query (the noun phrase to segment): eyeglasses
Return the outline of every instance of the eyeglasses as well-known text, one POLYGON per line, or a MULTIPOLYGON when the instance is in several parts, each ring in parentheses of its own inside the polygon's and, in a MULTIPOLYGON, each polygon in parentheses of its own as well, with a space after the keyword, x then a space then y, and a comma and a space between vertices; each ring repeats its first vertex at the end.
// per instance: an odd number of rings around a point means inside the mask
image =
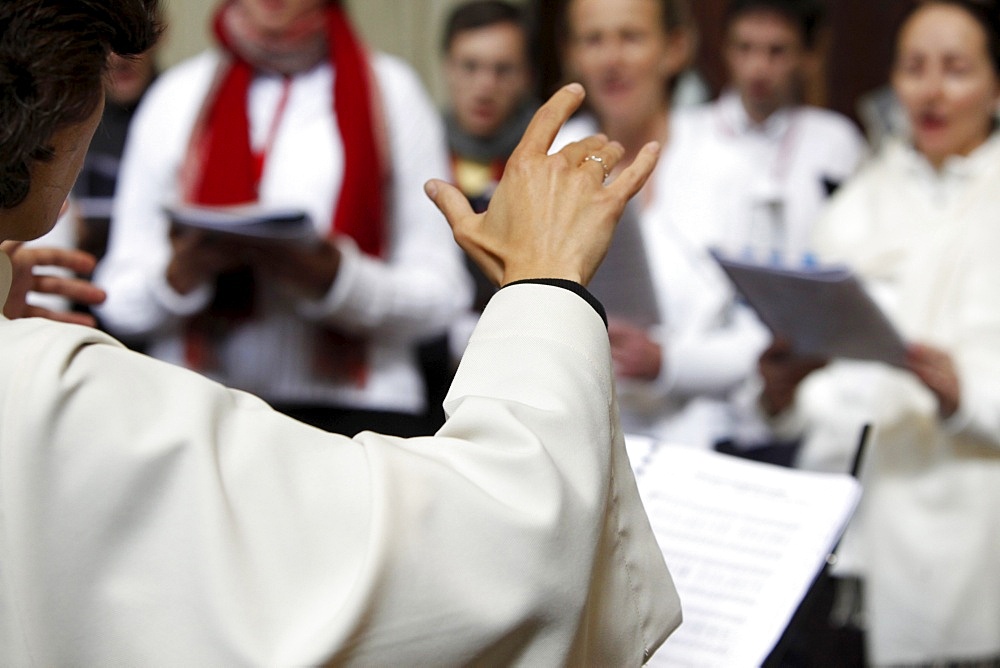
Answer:
POLYGON ((517 63, 497 62, 487 62, 470 59, 449 60, 450 65, 461 78, 468 79, 473 79, 483 75, 490 76, 500 82, 508 82, 521 74, 523 67, 517 63))

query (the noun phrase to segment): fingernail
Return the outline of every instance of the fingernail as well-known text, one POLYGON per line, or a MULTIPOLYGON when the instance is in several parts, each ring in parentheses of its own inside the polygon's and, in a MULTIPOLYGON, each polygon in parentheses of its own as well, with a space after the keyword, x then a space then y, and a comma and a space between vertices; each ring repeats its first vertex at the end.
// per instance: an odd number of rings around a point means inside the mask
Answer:
POLYGON ((574 94, 579 95, 584 94, 584 89, 582 85, 578 83, 574 82, 566 85, 565 90, 574 94))
POLYGON ((650 153, 655 154, 659 152, 661 148, 659 142, 654 141, 646 144, 643 150, 650 153))
POLYGON ((426 182, 424 186, 425 193, 431 198, 435 198, 438 192, 438 186, 435 180, 431 180, 426 182))

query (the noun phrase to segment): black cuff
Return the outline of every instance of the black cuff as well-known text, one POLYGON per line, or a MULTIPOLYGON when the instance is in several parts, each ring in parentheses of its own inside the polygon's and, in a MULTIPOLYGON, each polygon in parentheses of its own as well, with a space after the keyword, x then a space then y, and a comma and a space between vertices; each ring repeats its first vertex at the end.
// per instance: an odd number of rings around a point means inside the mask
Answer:
POLYGON ((515 281, 504 286, 504 288, 515 285, 524 284, 537 284, 553 286, 563 288, 575 293, 587 302, 597 313, 603 321, 606 327, 608 326, 608 319, 605 309, 599 300, 582 285, 576 282, 566 279, 544 278, 538 278, 536 279, 526 279, 515 281))

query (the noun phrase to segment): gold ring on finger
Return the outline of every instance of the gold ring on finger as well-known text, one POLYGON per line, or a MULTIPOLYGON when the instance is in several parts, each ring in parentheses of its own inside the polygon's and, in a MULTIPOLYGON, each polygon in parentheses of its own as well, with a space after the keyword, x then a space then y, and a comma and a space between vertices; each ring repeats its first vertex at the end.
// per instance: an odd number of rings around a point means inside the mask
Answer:
POLYGON ((593 161, 600 165, 602 169, 604 181, 606 182, 610 174, 610 171, 606 163, 605 159, 597 155, 592 154, 584 158, 583 162, 593 161))

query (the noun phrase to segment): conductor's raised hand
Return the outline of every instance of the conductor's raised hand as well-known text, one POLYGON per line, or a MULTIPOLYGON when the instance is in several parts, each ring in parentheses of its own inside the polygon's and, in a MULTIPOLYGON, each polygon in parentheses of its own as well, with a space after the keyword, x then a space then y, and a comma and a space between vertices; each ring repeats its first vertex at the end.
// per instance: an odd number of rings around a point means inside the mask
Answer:
POLYGON ((638 192, 655 167, 660 147, 654 142, 644 147, 632 164, 620 172, 610 184, 605 181, 625 153, 623 147, 600 134, 571 144, 551 155, 547 154, 558 131, 584 100, 584 89, 578 84, 569 84, 558 91, 539 109, 507 163, 504 174, 485 214, 475 214, 460 191, 439 179, 428 182, 426 191, 450 223, 456 240, 492 281, 501 286, 521 279, 540 278, 568 279, 586 285, 604 258, 617 223, 628 200, 638 192))

